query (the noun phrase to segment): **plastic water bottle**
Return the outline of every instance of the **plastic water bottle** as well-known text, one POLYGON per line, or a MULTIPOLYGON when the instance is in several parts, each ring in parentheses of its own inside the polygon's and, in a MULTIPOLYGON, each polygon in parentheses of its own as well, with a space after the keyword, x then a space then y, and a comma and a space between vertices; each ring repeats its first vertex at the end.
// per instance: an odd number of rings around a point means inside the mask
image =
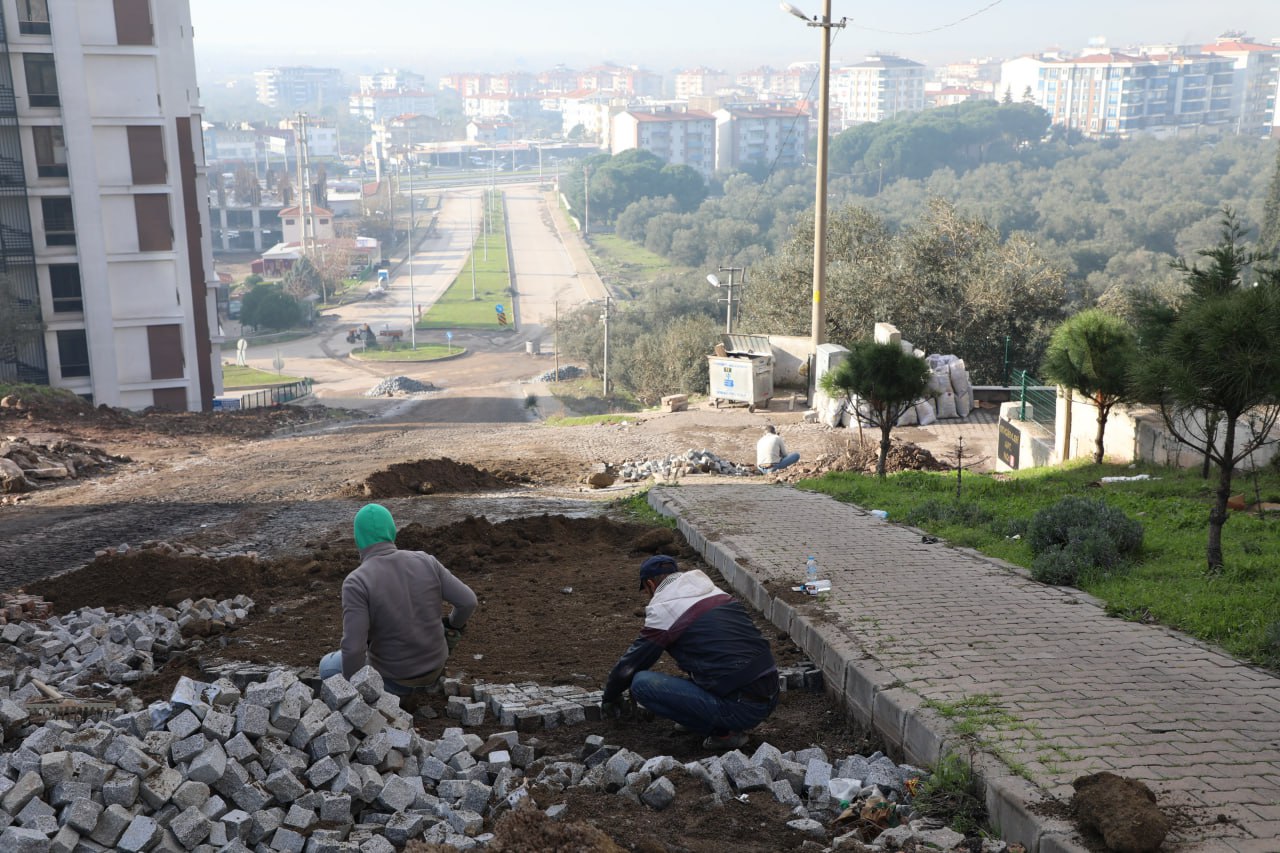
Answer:
POLYGON ((819 571, 818 564, 813 556, 808 556, 806 563, 805 576, 806 583, 812 583, 818 579, 819 571))

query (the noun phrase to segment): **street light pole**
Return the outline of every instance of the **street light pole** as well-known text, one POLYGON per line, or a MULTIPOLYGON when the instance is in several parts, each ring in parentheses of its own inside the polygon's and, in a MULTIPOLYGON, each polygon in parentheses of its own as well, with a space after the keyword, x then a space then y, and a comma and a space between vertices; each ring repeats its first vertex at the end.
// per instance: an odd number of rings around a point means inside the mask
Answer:
POLYGON ((411 131, 408 138, 408 151, 406 155, 406 163, 409 168, 409 205, 410 209, 409 222, 409 250, 408 255, 411 323, 410 328, 411 350, 416 351, 416 334, 417 312, 414 279, 414 258, 415 254, 414 237, 414 226, 416 215, 416 208, 414 188, 414 178, 411 165, 412 151, 412 136, 411 131))
POLYGON ((589 179, 591 171, 589 166, 583 166, 584 180, 584 214, 583 237, 589 236, 589 179))
POLYGON ((735 273, 744 272, 743 268, 717 266, 717 272, 729 272, 729 280, 726 286, 715 274, 710 274, 705 278, 715 288, 727 287, 727 296, 722 300, 726 305, 725 334, 732 334, 733 289, 735 285, 734 277, 735 273))
POLYGON ((604 325, 603 381, 603 395, 607 400, 609 387, 608 376, 609 352, 609 324, 610 316, 611 296, 606 295, 604 312, 602 318, 604 325))
POLYGON ((469 232, 472 242, 472 246, 469 254, 470 258, 472 293, 472 301, 476 301, 475 251, 474 253, 474 245, 476 236, 472 206, 468 197, 468 204, 469 232))
POLYGON ((811 344, 815 356, 818 346, 825 342, 825 307, 824 296, 826 272, 827 180, 827 158, 829 134, 830 54, 832 29, 846 27, 846 18, 834 23, 831 19, 831 0, 823 0, 823 12, 821 18, 810 18, 802 12, 785 2, 781 4, 783 10, 806 21, 807 26, 820 28, 822 37, 815 198, 815 221, 811 327, 811 344))

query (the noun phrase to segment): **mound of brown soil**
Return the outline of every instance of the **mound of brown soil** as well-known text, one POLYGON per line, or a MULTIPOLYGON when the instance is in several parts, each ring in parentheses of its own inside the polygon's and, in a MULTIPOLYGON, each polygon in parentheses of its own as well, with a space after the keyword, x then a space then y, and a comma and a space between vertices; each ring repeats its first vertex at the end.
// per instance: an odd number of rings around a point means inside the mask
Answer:
POLYGON ((1102 837, 1108 850, 1123 853, 1153 853, 1161 848, 1163 842, 1170 829, 1170 821, 1157 806, 1155 794, 1141 781, 1106 772, 1078 777, 1073 783, 1075 794, 1072 800, 1072 809, 1083 829, 1095 832, 1102 837))
MULTIPOLYGON (((830 471, 849 471, 875 474, 880 450, 878 440, 864 439, 860 444, 855 438, 842 453, 824 455, 812 461, 802 461, 778 474, 779 479, 790 482, 819 476, 830 471)), ((950 471, 952 466, 935 458, 929 450, 912 443, 893 441, 886 459, 886 473, 892 473, 910 470, 935 471, 950 471)))
POLYGON ((519 484, 522 480, 499 476, 487 470, 446 458, 438 458, 395 464, 366 478, 359 488, 360 493, 369 498, 385 498, 442 493, 466 493, 507 489, 519 484))

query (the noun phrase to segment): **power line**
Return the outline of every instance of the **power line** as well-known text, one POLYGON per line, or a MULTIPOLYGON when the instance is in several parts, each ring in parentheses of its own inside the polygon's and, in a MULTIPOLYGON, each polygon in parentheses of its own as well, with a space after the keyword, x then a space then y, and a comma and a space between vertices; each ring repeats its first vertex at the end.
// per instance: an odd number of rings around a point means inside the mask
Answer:
POLYGON ((863 26, 849 20, 848 26, 869 32, 892 35, 913 36, 932 33, 951 28, 978 16, 1000 4, 1004 0, 994 0, 985 6, 949 23, 926 29, 914 31, 899 31, 863 26))

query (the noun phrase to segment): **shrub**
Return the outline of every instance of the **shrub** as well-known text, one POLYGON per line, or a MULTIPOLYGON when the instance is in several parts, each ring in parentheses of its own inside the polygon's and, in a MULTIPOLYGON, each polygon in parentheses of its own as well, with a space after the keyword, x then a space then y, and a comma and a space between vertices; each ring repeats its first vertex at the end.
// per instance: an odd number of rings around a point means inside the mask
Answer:
POLYGON ((975 832, 981 828, 986 818, 983 796, 969 761, 952 752, 942 757, 931 773, 924 781, 912 804, 921 815, 942 820, 955 831, 967 834, 975 832))
POLYGON ((1035 557, 1031 571, 1032 577, 1041 582, 1058 585, 1077 585, 1081 578, 1098 571, 1109 571, 1121 565, 1127 557, 1137 552, 1142 545, 1143 525, 1102 501, 1070 496, 1036 513, 1027 528, 1028 542, 1035 557))
POLYGON ((920 526, 926 522, 936 522, 968 527, 976 527, 991 524, 994 520, 992 513, 975 503, 963 502, 957 503, 930 499, 910 510, 906 517, 906 523, 913 526, 920 526))

